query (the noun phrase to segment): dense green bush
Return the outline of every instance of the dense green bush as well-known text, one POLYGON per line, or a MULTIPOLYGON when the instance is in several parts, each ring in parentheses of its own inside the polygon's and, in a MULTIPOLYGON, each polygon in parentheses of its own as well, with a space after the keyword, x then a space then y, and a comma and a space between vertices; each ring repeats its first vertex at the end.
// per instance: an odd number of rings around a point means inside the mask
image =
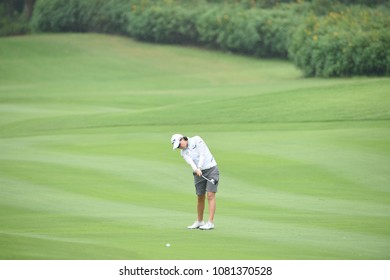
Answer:
POLYGON ((270 10, 263 10, 255 17, 256 19, 257 33, 259 34, 260 40, 259 44, 255 51, 255 54, 262 57, 279 57, 286 58, 288 54, 288 47, 293 29, 299 21, 299 14, 295 13, 295 11, 291 9, 272 9, 270 10))
POLYGON ((256 25, 252 18, 249 15, 248 10, 245 10, 239 7, 228 7, 222 8, 219 6, 214 6, 214 7, 206 11, 198 17, 196 27, 199 34, 199 42, 208 46, 230 51, 242 53, 252 54, 259 42, 259 36, 256 30, 256 25))
POLYGON ((6 17, 1 17, 0 15, 0 36, 20 35, 24 35, 25 34, 30 33, 29 23, 22 19, 14 19, 6 17))
POLYGON ((362 75, 390 75, 390 18, 389 11, 382 11, 378 9, 372 9, 357 7, 350 7, 338 12, 330 12, 327 16, 320 17, 313 15, 308 16, 306 20, 297 30, 294 34, 290 48, 290 56, 296 65, 303 70, 306 76, 320 76, 324 77, 339 76, 362 75))
POLYGON ((214 4, 202 5, 177 5, 175 1, 152 4, 140 1, 137 5, 133 5, 130 19, 129 32, 132 37, 141 40, 164 43, 186 43, 199 44, 218 49, 251 55, 266 57, 287 57, 287 45, 290 35, 290 27, 295 25, 294 9, 267 10, 259 9, 247 9, 241 5, 218 5, 214 4))
MULTIPOLYGON (((373 6, 380 4, 384 4, 388 3, 388 0, 340 0, 336 1, 334 0, 330 2, 339 2, 343 4, 352 4, 354 5, 359 4, 373 6)), ((328 0, 321 0, 324 1, 330 1, 328 0)))
POLYGON ((128 15, 130 12, 130 2, 126 0, 42 0, 38 0, 35 6, 31 24, 34 30, 46 32, 87 32, 91 31, 95 32, 114 33, 126 33, 128 22, 128 15))
POLYGON ((131 2, 128 0, 87 0, 86 2, 90 8, 90 14, 86 17, 89 18, 88 28, 88 31, 107 33, 116 34, 127 34, 128 27, 129 23, 129 15, 131 11, 131 2))
POLYGON ((199 17, 197 23, 197 27, 199 35, 199 41, 204 44, 226 50, 258 56, 265 57, 287 57, 287 45, 290 35, 290 26, 294 26, 294 20, 293 11, 289 10, 273 10, 229 8, 222 9, 215 7, 214 9, 210 9, 199 17))
POLYGON ((35 5, 31 25, 35 31, 44 32, 86 32, 91 30, 95 31, 92 23, 95 19, 99 5, 99 1, 85 0, 84 1, 78 0, 68 0, 64 1, 58 0, 38 0, 35 5))
POLYGON ((206 0, 206 2, 211 3, 225 4, 232 5, 241 6, 245 8, 271 8, 279 5, 285 3, 292 3, 299 2, 299 0, 206 0))
POLYGON ((88 16, 90 12, 85 4, 78 0, 69 0, 65 1, 57 0, 38 0, 35 6, 31 23, 34 30, 49 32, 84 32, 88 31, 88 26, 89 20, 88 16))
POLYGON ((5 7, 7 6, 2 3, 0 3, 0 36, 20 35, 29 33, 30 31, 29 24, 27 20, 23 17, 22 12, 9 8, 11 7, 5 7))
POLYGON ((181 44, 196 43, 198 35, 195 26, 196 12, 198 11, 179 5, 175 5, 172 3, 167 3, 164 5, 152 5, 147 7, 140 5, 132 4, 132 12, 129 21, 128 31, 131 36, 137 39, 147 41, 165 43, 174 43, 181 44))

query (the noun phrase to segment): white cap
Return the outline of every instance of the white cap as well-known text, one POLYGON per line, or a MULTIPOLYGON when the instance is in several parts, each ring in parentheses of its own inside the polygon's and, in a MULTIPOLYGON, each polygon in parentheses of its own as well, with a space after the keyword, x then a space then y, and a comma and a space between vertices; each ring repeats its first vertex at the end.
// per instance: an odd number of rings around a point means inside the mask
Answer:
POLYGON ((179 134, 175 134, 173 135, 172 135, 171 139, 171 143, 173 146, 173 150, 174 150, 179 147, 180 143, 180 141, 183 137, 183 135, 179 134))

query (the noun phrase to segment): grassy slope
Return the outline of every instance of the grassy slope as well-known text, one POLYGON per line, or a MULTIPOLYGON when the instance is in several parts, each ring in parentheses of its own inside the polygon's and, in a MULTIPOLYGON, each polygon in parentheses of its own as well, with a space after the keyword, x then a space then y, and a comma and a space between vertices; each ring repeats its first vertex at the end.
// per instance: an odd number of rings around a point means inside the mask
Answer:
POLYGON ((317 79, 303 79, 292 65, 284 61, 260 60, 190 48, 142 44, 120 37, 69 34, 0 38, 0 259, 388 259, 390 255, 390 199, 389 195, 390 137, 390 78, 317 79), (177 131, 190 136, 199 134, 206 140, 216 157, 222 173, 215 230, 210 232, 189 231, 184 228, 195 219, 195 200, 190 169, 170 147, 169 136, 177 131))

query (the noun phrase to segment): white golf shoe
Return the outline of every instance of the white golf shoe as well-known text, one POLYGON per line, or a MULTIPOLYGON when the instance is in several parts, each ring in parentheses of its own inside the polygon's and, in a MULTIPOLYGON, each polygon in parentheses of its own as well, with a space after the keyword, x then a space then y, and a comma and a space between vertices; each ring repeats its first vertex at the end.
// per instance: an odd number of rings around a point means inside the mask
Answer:
POLYGON ((197 229, 202 226, 205 225, 204 221, 195 221, 192 225, 187 227, 189 229, 197 229))
POLYGON ((214 224, 210 222, 207 222, 207 223, 199 227, 199 229, 204 230, 210 230, 214 229, 214 224))

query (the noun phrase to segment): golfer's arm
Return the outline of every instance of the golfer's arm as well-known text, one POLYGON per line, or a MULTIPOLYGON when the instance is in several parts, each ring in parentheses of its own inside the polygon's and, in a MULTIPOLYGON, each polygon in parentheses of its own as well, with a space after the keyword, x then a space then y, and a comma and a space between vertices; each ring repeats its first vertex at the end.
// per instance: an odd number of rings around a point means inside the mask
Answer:
POLYGON ((196 172, 197 167, 194 162, 189 156, 185 155, 183 155, 183 159, 190 165, 194 172, 195 170, 196 172))

